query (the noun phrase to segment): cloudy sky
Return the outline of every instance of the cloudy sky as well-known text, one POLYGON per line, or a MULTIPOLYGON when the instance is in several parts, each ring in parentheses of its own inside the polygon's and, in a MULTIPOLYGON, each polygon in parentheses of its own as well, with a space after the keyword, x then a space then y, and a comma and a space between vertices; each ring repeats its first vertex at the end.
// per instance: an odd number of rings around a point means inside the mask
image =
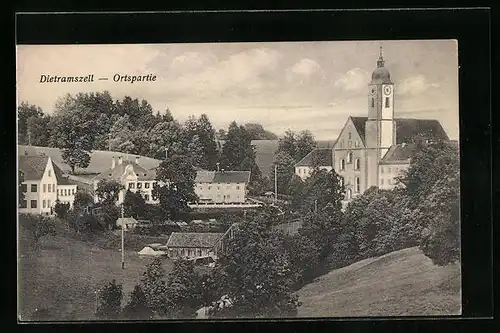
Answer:
MULTIPOLYGON (((18 102, 25 101, 39 106, 47 113, 52 113, 57 98, 67 93, 87 92, 108 90, 115 100, 127 96, 148 100, 155 110, 164 111, 168 106, 176 119, 184 120, 190 115, 207 114, 216 128, 226 127, 233 119, 239 123, 257 122, 280 136, 288 128, 296 131, 310 129, 319 140, 335 139, 349 115, 366 117, 368 85, 379 54, 380 41, 365 42, 250 43, 99 45, 17 46, 17 82, 18 102), (69 76, 93 74, 97 77, 109 77, 109 81, 98 81, 91 83, 39 83, 42 74, 69 76), (113 82, 111 78, 116 73, 134 75, 157 74, 156 82, 133 83, 113 82)), ((439 119, 451 139, 458 139, 458 54, 456 42, 451 40, 428 41, 382 41, 384 58, 395 85, 395 117, 439 119)))

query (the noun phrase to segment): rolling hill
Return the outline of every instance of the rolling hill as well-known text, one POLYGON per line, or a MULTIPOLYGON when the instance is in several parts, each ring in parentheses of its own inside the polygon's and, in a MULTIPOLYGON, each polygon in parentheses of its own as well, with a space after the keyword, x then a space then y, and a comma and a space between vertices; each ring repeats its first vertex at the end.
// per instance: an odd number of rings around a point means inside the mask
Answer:
POLYGON ((298 317, 360 317, 383 316, 406 316, 461 315, 461 277, 459 264, 442 267, 435 266, 418 248, 409 248, 384 255, 380 257, 363 260, 346 267, 334 270, 320 277, 297 292, 303 305, 298 309, 298 317))

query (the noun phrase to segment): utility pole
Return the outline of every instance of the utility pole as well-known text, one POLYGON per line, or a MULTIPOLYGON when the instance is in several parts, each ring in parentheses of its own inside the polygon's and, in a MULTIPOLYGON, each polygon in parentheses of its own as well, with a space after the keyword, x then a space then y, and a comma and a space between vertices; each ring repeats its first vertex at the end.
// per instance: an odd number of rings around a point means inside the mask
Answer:
POLYGON ((28 131, 28 145, 31 146, 31 131, 28 131))
POLYGON ((108 151, 111 151, 111 133, 109 133, 108 136, 108 151))
POLYGON ((274 175, 275 177, 274 187, 275 197, 275 202, 277 202, 278 198, 278 189, 277 172, 277 165, 275 165, 274 175))
POLYGON ((168 147, 166 147, 165 150, 165 158, 167 161, 168 157, 168 147))
POLYGON ((216 163, 217 169, 218 173, 220 170, 220 162, 218 162, 216 163))
POLYGON ((123 270, 124 268, 125 263, 124 260, 125 260, 124 255, 124 219, 124 206, 122 202, 121 209, 121 215, 122 219, 121 228, 121 255, 122 253, 121 260, 121 266, 123 270))
POLYGON ((317 198, 314 202, 314 212, 317 213, 317 198))

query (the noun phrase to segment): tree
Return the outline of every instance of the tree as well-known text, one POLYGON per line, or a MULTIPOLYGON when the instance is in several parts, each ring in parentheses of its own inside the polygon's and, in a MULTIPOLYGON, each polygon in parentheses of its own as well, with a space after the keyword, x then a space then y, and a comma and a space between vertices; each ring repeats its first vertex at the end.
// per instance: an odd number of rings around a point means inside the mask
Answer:
POLYGON ((102 179, 97 183, 97 188, 95 192, 98 199, 102 205, 114 205, 118 199, 119 193, 123 188, 121 184, 114 180, 108 180, 102 179))
POLYGON ((221 257, 213 273, 216 277, 217 283, 213 286, 217 291, 218 297, 225 295, 231 300, 232 306, 214 310, 213 316, 230 317, 253 317, 262 318, 294 316, 299 305, 298 297, 292 295, 292 286, 295 282, 291 263, 283 244, 282 234, 272 231, 267 224, 266 219, 256 216, 250 218, 248 222, 239 226, 234 237, 230 240, 225 252, 221 257))
POLYGON ((32 105, 25 101, 24 101, 17 107, 18 129, 18 140, 19 144, 29 144, 28 135, 28 120, 30 117, 41 118, 44 116, 42 109, 38 106, 32 105))
POLYGON ((304 182, 298 175, 294 174, 293 174, 288 187, 288 194, 292 196, 292 200, 291 204, 293 209, 299 209, 302 198, 304 187, 305 186, 304 182))
POLYGON ((197 201, 197 196, 194 191, 194 181, 197 174, 189 157, 180 155, 175 155, 159 164, 157 171, 157 180, 165 185, 157 186, 153 189, 153 194, 159 198, 160 204, 163 209, 172 219, 176 219, 180 212, 189 210, 188 203, 197 201))
POLYGON ((51 117, 47 115, 43 115, 42 117, 38 116, 32 116, 27 119, 27 132, 29 136, 29 140, 31 145, 45 147, 49 145, 50 133, 48 129, 51 121, 51 117))
POLYGON ((252 140, 276 140, 278 139, 277 135, 269 131, 265 130, 261 124, 251 123, 246 123, 244 126, 247 131, 249 133, 252 140))
POLYGON ((25 198, 24 192, 23 191, 24 173, 20 170, 18 170, 18 203, 20 206, 22 202, 25 198))
POLYGON ((148 308, 147 303, 146 296, 143 291, 140 285, 136 285, 133 290, 131 294, 129 303, 124 307, 123 312, 123 317, 126 319, 137 320, 141 320, 152 319, 153 315, 152 310, 148 308))
POLYGON ((296 274, 295 279, 298 286, 302 286, 316 276, 316 271, 320 263, 320 247, 313 241, 307 237, 301 234, 296 234, 292 236, 286 236, 284 244, 286 250, 289 256, 293 268, 292 271, 296 274))
POLYGON ((166 300, 166 284, 164 279, 165 273, 162 264, 162 257, 154 257, 151 262, 147 264, 145 271, 140 282, 140 286, 144 294, 147 308, 151 310, 155 313, 161 315, 165 313, 164 308, 166 300))
POLYGON ((38 247, 40 239, 45 236, 50 235, 54 236, 56 233, 55 225, 53 220, 46 216, 41 215, 21 214, 19 216, 19 225, 23 227, 30 232, 31 237, 33 244, 32 244, 35 249, 38 247))
POLYGON ((54 120, 52 123, 53 129, 51 133, 51 141, 56 147, 61 148, 63 161, 71 167, 72 173, 74 173, 76 167, 85 168, 90 164, 90 154, 93 148, 94 139, 98 132, 99 127, 95 124, 98 117, 94 110, 85 103, 85 95, 79 93, 75 98, 69 94, 58 100, 56 104, 54 120))
POLYGON ((135 147, 133 143, 134 135, 133 129, 133 124, 131 123, 129 115, 125 114, 114 123, 110 129, 110 150, 117 151, 125 153, 131 153, 134 151, 135 147))
POLYGON ((70 209, 70 204, 68 203, 61 203, 58 199, 54 207, 54 211, 57 215, 59 218, 64 219, 66 218, 66 216, 70 209))
POLYGON ((176 143, 182 142, 182 128, 177 122, 173 121, 165 121, 155 125, 149 132, 149 152, 148 156, 158 159, 164 160, 166 156, 166 149, 168 149, 168 155, 171 156, 179 153, 180 147, 177 146, 176 143))
POLYGON ((73 205, 73 211, 79 213, 81 212, 88 207, 94 204, 94 199, 92 195, 88 192, 79 190, 75 194, 73 205))
POLYGON ((305 213, 317 210, 320 211, 330 212, 335 215, 341 210, 341 201, 343 198, 343 188, 340 183, 340 177, 334 170, 328 171, 315 168, 312 173, 311 176, 306 179, 302 193, 302 197, 300 201, 301 211, 305 213))
POLYGON ((134 193, 129 190, 126 191, 123 204, 124 206, 124 214, 129 217, 139 218, 143 218, 145 214, 146 210, 146 204, 144 199, 139 192, 134 193))
POLYGON ((306 130, 301 132, 300 132, 295 141, 295 155, 291 155, 295 157, 295 161, 299 161, 308 154, 315 148, 317 144, 312 133, 310 131, 306 130))
POLYGON ((297 155, 296 148, 297 150, 296 143, 296 134, 292 131, 289 128, 285 133, 283 138, 279 139, 277 152, 282 152, 286 153, 290 156, 294 157, 297 155))
POLYGON ((217 148, 215 131, 207 115, 203 113, 198 119, 196 124, 196 128, 197 134, 202 146, 202 158, 199 167, 209 170, 214 170, 219 157, 218 154, 217 148))
POLYGON ((117 281, 113 279, 112 281, 107 283, 101 290, 99 297, 100 301, 96 313, 96 317, 100 319, 118 319, 121 314, 121 304, 123 296, 122 285, 115 282, 117 281))
POLYGON ((270 181, 274 186, 275 178, 275 167, 277 167, 277 177, 278 193, 287 194, 290 192, 289 185, 294 174, 294 168, 295 162, 292 156, 288 155, 286 152, 280 151, 275 155, 274 161, 271 167, 270 174, 270 181))
POLYGON ((167 296, 168 304, 168 318, 180 318, 184 319, 189 318, 194 318, 196 315, 196 311, 202 304, 201 297, 201 293, 199 281, 199 276, 194 271, 194 264, 192 261, 182 260, 176 260, 172 270, 168 278, 167 296))

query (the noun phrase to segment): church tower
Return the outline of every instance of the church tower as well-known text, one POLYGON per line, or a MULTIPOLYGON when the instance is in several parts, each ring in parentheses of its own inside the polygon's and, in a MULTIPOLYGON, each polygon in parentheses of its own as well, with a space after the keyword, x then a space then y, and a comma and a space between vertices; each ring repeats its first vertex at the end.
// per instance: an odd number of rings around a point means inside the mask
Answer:
POLYGON ((378 164, 380 160, 392 145, 396 144, 396 128, 394 118, 394 85, 391 80, 389 71, 384 66, 385 62, 383 58, 382 49, 380 45, 380 54, 377 63, 377 67, 372 74, 372 79, 368 87, 368 117, 365 126, 365 132, 367 171, 367 186, 378 186, 378 164))

